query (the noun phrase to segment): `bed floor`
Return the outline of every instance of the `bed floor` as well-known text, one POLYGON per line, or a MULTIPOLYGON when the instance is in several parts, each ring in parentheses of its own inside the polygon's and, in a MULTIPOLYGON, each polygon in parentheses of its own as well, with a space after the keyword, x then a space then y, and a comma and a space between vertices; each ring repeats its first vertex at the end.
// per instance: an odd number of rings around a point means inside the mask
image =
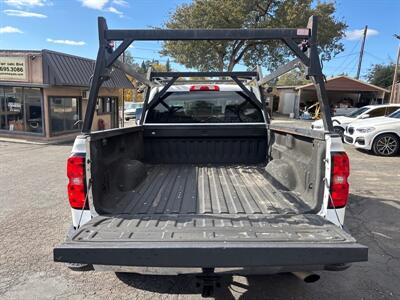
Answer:
POLYGON ((139 184, 136 189, 125 195, 118 205, 116 212, 135 215, 140 214, 245 214, 298 214, 311 210, 294 193, 287 191, 282 187, 278 187, 268 175, 263 166, 210 166, 188 165, 147 165, 147 176, 144 181, 139 184))

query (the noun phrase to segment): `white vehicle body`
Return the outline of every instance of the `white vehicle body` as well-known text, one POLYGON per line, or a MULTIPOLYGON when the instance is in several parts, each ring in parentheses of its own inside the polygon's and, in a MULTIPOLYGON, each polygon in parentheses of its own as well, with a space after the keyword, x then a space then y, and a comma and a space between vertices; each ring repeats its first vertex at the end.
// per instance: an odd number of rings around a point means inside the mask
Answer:
MULTIPOLYGON (((328 133, 315 132, 315 139, 325 143, 325 149, 323 149, 321 163, 318 168, 321 175, 323 184, 320 196, 318 198, 321 204, 320 208, 310 214, 315 216, 328 221, 333 227, 337 227, 340 232, 346 234, 343 228, 347 199, 345 204, 334 207, 331 188, 339 182, 348 186, 347 181, 348 175, 336 174, 334 164, 335 157, 344 155, 347 158, 341 139, 335 135, 328 133)), ((84 208, 71 208, 72 218, 72 223, 69 231, 67 235, 67 239, 71 239, 82 227, 90 224, 92 219, 100 217, 93 206, 93 195, 91 166, 93 158, 91 155, 91 142, 92 137, 89 135, 82 135, 77 137, 73 146, 71 157, 79 156, 84 157, 87 162, 85 173, 87 191, 85 203, 89 203, 89 206, 84 208)), ((103 271, 138 272, 145 274, 153 274, 153 270, 139 267, 107 265, 108 264, 93 264, 94 270, 103 271)), ((139 126, 192 126, 217 126, 222 123, 192 123, 188 124, 154 123, 146 122, 148 110, 145 113, 144 124, 139 126)), ((290 272, 294 270, 309 270, 305 267, 300 265, 294 269, 283 266, 262 269, 265 274, 273 274, 281 272, 290 272)), ((192 91, 193 85, 176 85, 169 88, 168 92, 181 93, 192 91)), ((243 91, 239 86, 230 84, 222 84, 218 86, 218 91, 237 92, 243 91)), ((341 265, 321 266, 314 266, 314 270, 328 269, 335 270, 342 270, 347 268, 350 264, 346 263, 341 265)), ((194 271, 191 269, 175 269, 153 269, 159 272, 171 272, 166 274, 176 274, 194 271)), ((162 86, 152 88, 149 92, 149 106, 156 99, 156 95, 164 87, 162 86)), ((83 262, 73 262, 69 267, 79 270, 87 265, 83 262)), ((259 92, 256 88, 250 86, 246 86, 247 89, 251 90, 261 103, 261 96, 259 92)), ((253 123, 249 122, 240 124, 245 127, 258 126, 266 123, 253 123)), ((112 134, 125 129, 112 129, 101 132, 105 134, 112 134)), ((239 123, 228 123, 224 125, 231 125, 233 129, 239 123)), ((252 270, 243 272, 243 274, 251 274, 252 270)), ((215 84, 206 84, 212 88, 215 84)), ((202 93, 197 91, 193 93, 202 93)), ((194 269, 196 273, 199 270, 194 269)))
MULTIPOLYGON (((340 134, 343 134, 347 126, 351 123, 358 120, 364 119, 368 119, 376 117, 387 116, 395 111, 400 108, 400 104, 385 104, 383 105, 370 105, 362 107, 352 112, 346 116, 338 116, 332 117, 332 120, 335 131, 340 134)), ((311 128, 315 130, 324 130, 324 128, 322 120, 317 120, 311 124, 311 128)))
MULTIPOLYGON (((373 150, 374 144, 378 138, 384 134, 389 135, 393 135, 394 139, 400 140, 400 110, 399 110, 389 116, 385 117, 379 117, 366 120, 360 120, 352 123, 346 128, 345 135, 344 139, 345 143, 350 144, 358 148, 368 150, 373 150)), ((383 152, 382 155, 386 155, 383 152)))
MULTIPOLYGON (((293 124, 271 124, 262 85, 271 80, 256 72, 148 72, 146 79, 115 59, 135 40, 285 40, 299 61, 309 68, 305 74, 313 79, 320 105, 329 103, 324 91, 324 79, 318 59, 316 40, 316 25, 311 17, 307 28, 277 30, 271 29, 248 30, 198 29, 178 30, 174 32, 159 30, 108 30, 104 18, 99 18, 99 52, 90 92, 87 112, 81 135, 74 146, 80 152, 71 154, 67 161, 68 199, 73 211, 74 223, 64 242, 53 249, 54 262, 75 264, 74 268, 92 267, 97 270, 151 274, 199 274, 205 298, 211 296, 220 274, 250 275, 290 272, 306 282, 314 282, 320 277, 312 272, 320 270, 339 271, 348 268, 351 263, 368 261, 368 247, 358 243, 343 227, 344 214, 349 198, 349 159, 337 134, 309 130, 293 124), (113 62, 120 68, 146 85, 145 103, 139 125, 94 132, 91 131, 99 87, 113 62), (294 44, 303 36, 310 40, 308 54, 301 54, 294 44), (113 53, 108 41, 122 39, 123 41, 113 53), (199 80, 178 80, 195 77, 199 80), (203 79, 218 77, 222 80, 203 79)), ((295 66, 292 62, 269 75, 273 79, 295 66)), ((323 115, 325 123, 332 127, 330 117, 323 115)))
MULTIPOLYGON (((328 207, 330 193, 329 186, 331 178, 327 176, 325 181, 327 185, 326 185, 323 198, 324 204, 321 210, 317 214, 327 219, 336 225, 342 228, 344 221, 346 207, 333 209, 328 207)), ((331 174, 331 169, 330 162, 332 153, 345 152, 342 142, 339 137, 332 137, 327 134, 326 139, 327 143, 326 154, 325 174, 331 174)), ((90 221, 93 217, 90 210, 84 210, 71 208, 72 214, 72 226, 76 228, 90 221)), ((86 154, 87 140, 84 136, 78 136, 75 140, 71 154, 72 155, 79 155, 86 154)), ((167 92, 188 92, 194 86, 191 84, 189 85, 174 85, 169 88, 167 92)), ((219 91, 231 91, 238 92, 242 91, 239 86, 232 84, 218 84, 219 91)), ((152 89, 149 98, 149 105, 154 100, 157 93, 163 89, 163 86, 159 86, 152 89)), ((261 96, 259 90, 250 86, 245 86, 250 90, 260 99, 261 96)), ((207 84, 207 86, 215 86, 212 84, 207 84)), ((254 123, 247 123, 248 125, 252 125, 254 123)), ((151 124, 146 122, 143 124, 151 124)), ((212 125, 215 123, 210 123, 208 124, 212 125)), ((165 126, 169 124, 161 124, 165 126)))

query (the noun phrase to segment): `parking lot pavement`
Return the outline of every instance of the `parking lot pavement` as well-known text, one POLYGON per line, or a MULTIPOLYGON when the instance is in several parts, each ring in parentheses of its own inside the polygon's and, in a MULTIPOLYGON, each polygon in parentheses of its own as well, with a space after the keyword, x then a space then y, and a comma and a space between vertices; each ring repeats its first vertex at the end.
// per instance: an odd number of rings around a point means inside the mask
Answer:
MULTIPOLYGON (((65 164, 71 145, 52 145, 48 146, 7 143, 0 143, 0 238, 1 242, 0 255, 0 299, 180 299, 200 299, 195 278, 188 276, 170 277, 144 276, 129 274, 117 275, 113 273, 77 272, 70 271, 64 265, 52 262, 52 248, 61 242, 70 223, 70 217, 66 191, 65 164)), ((352 149, 347 147, 351 163, 351 198, 347 213, 346 225, 352 234, 359 242, 369 246, 369 262, 356 264, 344 272, 319 272, 321 280, 313 284, 306 284, 287 274, 271 276, 260 276, 224 278, 222 285, 216 292, 216 299, 400 299, 400 202, 399 197, 400 157, 382 158, 352 149)))

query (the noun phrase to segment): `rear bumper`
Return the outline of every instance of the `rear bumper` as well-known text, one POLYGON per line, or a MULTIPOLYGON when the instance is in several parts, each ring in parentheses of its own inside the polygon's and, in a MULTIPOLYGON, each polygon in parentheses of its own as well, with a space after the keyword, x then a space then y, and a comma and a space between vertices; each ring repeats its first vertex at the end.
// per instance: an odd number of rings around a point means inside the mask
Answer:
POLYGON ((243 243, 227 242, 204 242, 200 243, 190 242, 127 242, 122 243, 104 242, 78 242, 70 241, 54 249, 54 260, 58 262, 73 262, 91 264, 126 266, 167 267, 202 267, 236 267, 316 265, 328 265, 364 261, 368 260, 368 248, 355 243, 320 243, 316 244, 304 243, 272 242, 249 242, 243 243))
MULTIPOLYGON (((344 265, 330 265, 326 266, 322 265, 302 265, 282 267, 268 267, 226 268, 215 268, 213 273, 220 275, 240 275, 244 276, 253 275, 271 275, 281 273, 299 272, 300 271, 307 272, 312 272, 325 270, 332 271, 341 271, 349 268, 352 264, 346 264, 344 265)), ((203 268, 186 268, 164 267, 141 267, 123 266, 101 265, 93 265, 94 270, 97 272, 105 272, 134 273, 144 275, 166 275, 170 276, 179 275, 198 275, 203 274, 203 268)))

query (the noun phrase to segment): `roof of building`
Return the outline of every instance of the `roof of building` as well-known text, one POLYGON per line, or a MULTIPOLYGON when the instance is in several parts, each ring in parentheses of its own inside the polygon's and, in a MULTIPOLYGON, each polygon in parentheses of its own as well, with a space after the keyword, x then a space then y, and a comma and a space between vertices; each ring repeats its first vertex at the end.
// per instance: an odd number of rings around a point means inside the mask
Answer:
MULTIPOLYGON (((43 82, 50 85, 65 86, 70 86, 89 87, 90 79, 94 71, 95 61, 90 59, 63 53, 47 50, 42 50, 43 64, 43 82)), ((134 89, 133 85, 122 71, 118 69, 114 69, 110 75, 110 79, 103 83, 102 87, 113 88, 121 88, 134 89)))
MULTIPOLYGON (((326 86, 326 90, 331 91, 340 91, 367 92, 372 92, 381 91, 389 93, 390 91, 381 87, 359 80, 346 76, 340 76, 334 77, 327 79, 325 86, 326 86)), ((296 87, 296 90, 315 90, 313 83, 312 83, 296 87)))

